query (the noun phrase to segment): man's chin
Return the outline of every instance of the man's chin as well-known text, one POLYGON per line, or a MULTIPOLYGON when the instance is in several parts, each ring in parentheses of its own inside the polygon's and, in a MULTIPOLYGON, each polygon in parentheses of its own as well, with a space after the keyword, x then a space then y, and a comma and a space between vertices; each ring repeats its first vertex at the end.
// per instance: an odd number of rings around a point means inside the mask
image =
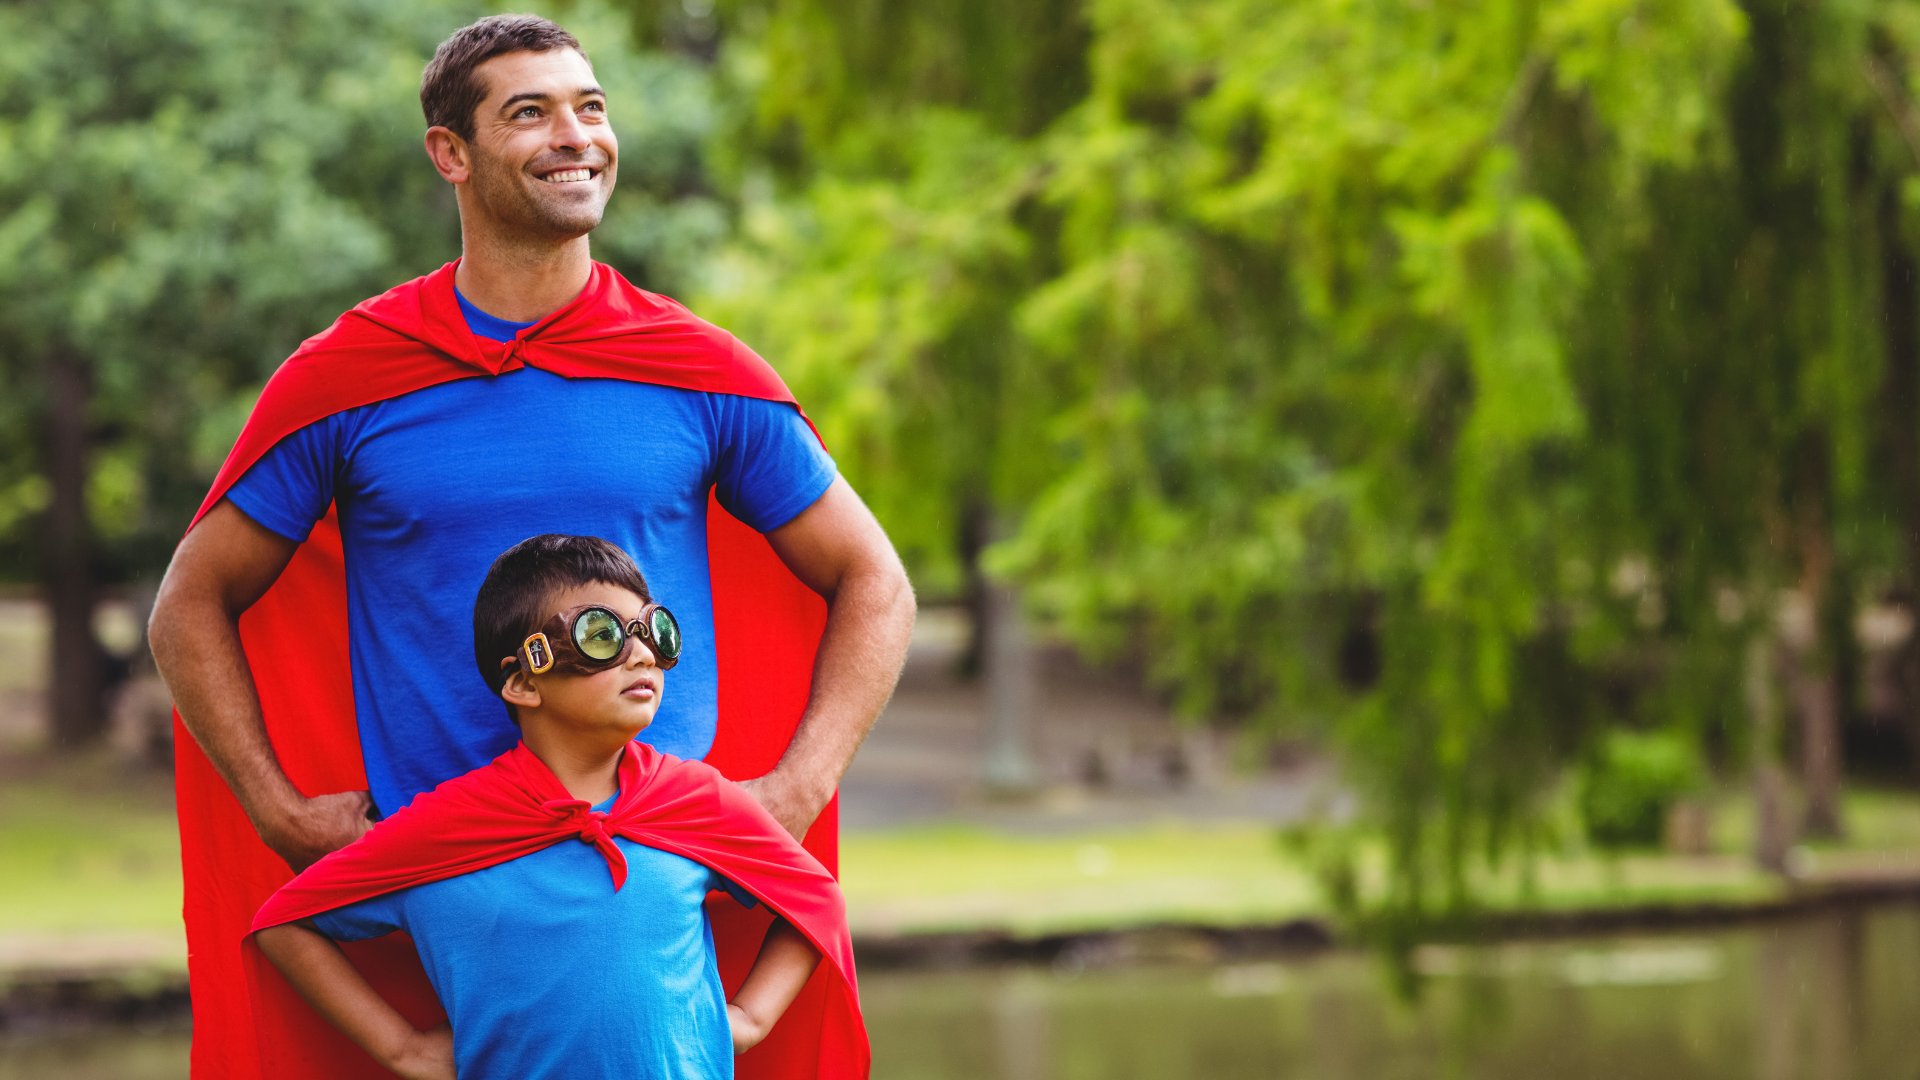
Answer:
POLYGON ((571 213, 550 213, 543 216, 543 223, 550 232, 562 239, 573 239, 588 234, 600 224, 604 216, 604 207, 600 206, 589 212, 583 208, 571 213))

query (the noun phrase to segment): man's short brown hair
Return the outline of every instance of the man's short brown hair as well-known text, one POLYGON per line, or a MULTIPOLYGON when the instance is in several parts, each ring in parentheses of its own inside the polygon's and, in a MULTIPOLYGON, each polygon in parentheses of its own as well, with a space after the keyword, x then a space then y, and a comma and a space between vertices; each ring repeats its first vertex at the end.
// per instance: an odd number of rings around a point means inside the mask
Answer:
POLYGON ((475 68, 493 57, 517 51, 544 52, 566 48, 586 56, 578 41, 567 30, 540 16, 521 14, 505 14, 486 17, 460 29, 440 44, 424 71, 420 91, 422 108, 428 127, 443 126, 469 141, 475 133, 475 114, 487 91, 475 74, 475 68))

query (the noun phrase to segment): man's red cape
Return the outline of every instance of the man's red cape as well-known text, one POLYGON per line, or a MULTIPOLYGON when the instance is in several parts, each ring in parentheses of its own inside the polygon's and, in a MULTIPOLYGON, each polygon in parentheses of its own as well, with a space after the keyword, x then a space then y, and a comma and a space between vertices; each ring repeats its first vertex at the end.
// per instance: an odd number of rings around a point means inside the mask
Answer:
MULTIPOLYGON (((785 832, 754 799, 704 763, 681 761, 637 742, 629 744, 618 765, 619 795, 604 814, 571 795, 545 764, 522 743, 488 764, 418 797, 357 842, 322 859, 273 895, 252 923, 255 932, 373 897, 493 866, 569 839, 591 842, 607 860, 614 890, 625 887, 628 863, 611 837, 621 837, 696 861, 724 875, 788 921, 820 950, 827 974, 827 1040, 860 1051, 848 1075, 867 1075, 866 1037, 858 1006, 853 954, 841 895, 832 875, 785 832)), ((263 1037, 260 1053, 274 1073, 289 1048, 263 1037)), ((249 975, 257 979, 274 971, 257 949, 247 949, 249 975)))
MULTIPOLYGON (((581 296, 505 344, 471 334, 456 301, 451 264, 359 305, 296 351, 272 377, 194 520, 198 521, 278 440, 323 417, 456 379, 486 377, 530 366, 568 377, 612 378, 795 403, 771 367, 735 339, 668 299, 637 289, 609 267, 596 263, 581 296)), ((276 1066, 270 1080, 325 1080, 384 1075, 360 1050, 325 1024, 282 982, 254 1004, 248 994, 240 944, 257 909, 292 876, 286 864, 264 846, 218 772, 176 720, 176 780, 186 895, 184 908, 194 1009, 193 1075, 200 1080, 269 1080, 255 1052, 255 1032, 302 1049, 297 1062, 276 1066)), ((307 795, 366 789, 350 677, 345 583, 337 518, 330 510, 266 594, 245 613, 239 626, 272 744, 292 782, 307 795)), ((708 530, 718 672, 718 730, 706 761, 731 779, 758 777, 778 763, 803 711, 826 609, 820 598, 791 575, 759 534, 725 512, 710 496, 708 530)), ((740 1077, 846 1076, 855 1049, 824 1041, 825 976, 816 975, 770 1038, 739 1060, 740 1077)), ((347 953, 387 998, 422 1025, 435 1021, 440 1009, 410 944, 391 937, 347 946, 347 953)), ((723 980, 731 992, 745 976, 771 915, 718 900, 711 906, 723 980)), ((810 829, 805 845, 830 871, 837 866, 837 799, 810 829)))

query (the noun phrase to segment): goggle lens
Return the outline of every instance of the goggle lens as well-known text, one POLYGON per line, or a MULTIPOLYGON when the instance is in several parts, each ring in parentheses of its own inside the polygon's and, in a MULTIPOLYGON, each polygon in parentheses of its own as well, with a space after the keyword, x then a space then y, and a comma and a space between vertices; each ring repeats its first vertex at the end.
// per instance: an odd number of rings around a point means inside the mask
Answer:
POLYGON ((609 611, 596 608, 583 613, 575 622, 572 631, 574 644, 582 655, 596 661, 609 661, 619 655, 625 642, 626 632, 619 619, 609 611))
POLYGON ((682 645, 680 630, 674 617, 664 608, 656 607, 651 614, 649 628, 657 661, 663 664, 670 664, 678 660, 682 645))

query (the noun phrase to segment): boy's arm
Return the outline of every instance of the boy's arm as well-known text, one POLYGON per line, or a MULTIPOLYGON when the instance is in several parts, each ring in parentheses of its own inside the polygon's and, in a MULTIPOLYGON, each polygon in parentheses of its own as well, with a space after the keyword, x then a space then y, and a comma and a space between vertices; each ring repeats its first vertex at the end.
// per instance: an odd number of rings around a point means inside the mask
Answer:
POLYGON ((334 942, 303 921, 267 928, 256 933, 257 945, 313 1007, 375 1059, 405 1080, 455 1080, 452 1034, 445 1025, 426 1032, 417 1030, 367 983, 334 942))
POLYGON ((736 1056, 745 1052, 763 1040, 805 985, 821 958, 820 952, 797 930, 785 920, 776 918, 767 933, 753 967, 727 1007, 736 1056))

